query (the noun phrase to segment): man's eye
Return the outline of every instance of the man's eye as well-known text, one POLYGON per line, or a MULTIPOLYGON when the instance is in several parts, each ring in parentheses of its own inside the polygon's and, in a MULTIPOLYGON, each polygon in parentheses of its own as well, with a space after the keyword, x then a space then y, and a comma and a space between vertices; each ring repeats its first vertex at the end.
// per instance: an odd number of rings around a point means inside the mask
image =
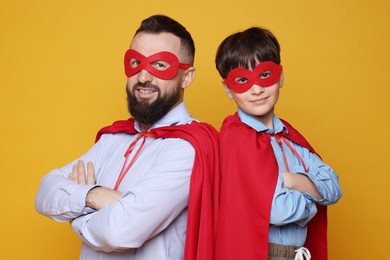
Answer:
POLYGON ((265 71, 267 72, 263 72, 260 76, 261 79, 264 79, 269 77, 269 75, 270 77, 272 73, 270 72, 272 71, 265 71))
POLYGON ((131 59, 130 62, 131 67, 133 68, 137 67, 140 63, 141 62, 135 59, 131 59))
POLYGON ((169 63, 162 61, 155 61, 157 62, 153 62, 152 65, 155 69, 160 70, 165 70, 170 66, 169 63))
POLYGON ((243 84, 247 82, 249 80, 247 78, 243 77, 238 77, 240 78, 236 78, 235 81, 236 82, 240 84, 243 84))

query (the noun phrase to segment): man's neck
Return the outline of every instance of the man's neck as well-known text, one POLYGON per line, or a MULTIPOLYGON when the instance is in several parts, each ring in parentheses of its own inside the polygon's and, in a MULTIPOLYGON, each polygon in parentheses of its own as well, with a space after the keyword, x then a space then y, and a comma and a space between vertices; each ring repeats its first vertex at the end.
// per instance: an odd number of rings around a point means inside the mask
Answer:
POLYGON ((140 122, 141 131, 144 132, 148 131, 152 126, 152 124, 146 124, 148 125, 142 124, 140 122))

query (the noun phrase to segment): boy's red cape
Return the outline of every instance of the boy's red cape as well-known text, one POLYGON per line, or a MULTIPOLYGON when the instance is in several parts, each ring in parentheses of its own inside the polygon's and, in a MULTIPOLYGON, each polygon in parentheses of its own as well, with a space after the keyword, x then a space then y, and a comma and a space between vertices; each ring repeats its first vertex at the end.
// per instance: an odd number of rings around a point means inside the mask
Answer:
MULTIPOLYGON (((207 124, 194 121, 190 124, 156 128, 149 131, 159 138, 181 138, 191 143, 196 152, 194 162, 190 183, 190 187, 188 207, 188 213, 187 228, 184 260, 192 260, 196 259, 203 260, 214 259, 214 248, 216 221, 218 217, 219 201, 220 174, 219 165, 219 143, 218 132, 211 126, 207 124)), ((121 133, 134 134, 138 133, 134 127, 134 119, 131 118, 127 120, 117 121, 111 125, 100 130, 97 135, 96 140, 97 142, 103 133, 121 133)))
MULTIPOLYGON (((252 260, 268 260, 268 235, 270 220, 270 211, 278 174, 278 167, 270 141, 270 135, 262 132, 258 132, 241 122, 237 114, 226 118, 222 126, 220 134, 220 154, 222 179, 221 186, 220 208, 216 239, 216 260, 234 260, 239 259, 252 260)), ((326 207, 317 205, 318 212, 308 225, 308 234, 305 246, 310 250, 313 260, 327 260, 327 226, 326 207)), ((289 129, 285 137, 313 152, 315 151, 300 133, 284 120, 284 125, 289 129)))

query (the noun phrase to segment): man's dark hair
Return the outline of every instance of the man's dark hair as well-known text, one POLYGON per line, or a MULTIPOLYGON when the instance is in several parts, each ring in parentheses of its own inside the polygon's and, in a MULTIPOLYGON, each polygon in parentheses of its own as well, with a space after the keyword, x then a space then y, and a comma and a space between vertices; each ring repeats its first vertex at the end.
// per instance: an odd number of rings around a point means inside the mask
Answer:
POLYGON ((244 31, 233 34, 222 41, 217 50, 215 61, 217 69, 222 78, 226 78, 230 71, 238 67, 249 69, 253 69, 257 63, 265 61, 272 61, 280 65, 280 46, 276 38, 269 30, 259 27, 252 27, 244 31))
POLYGON ((187 51, 190 59, 191 64, 193 64, 195 52, 195 47, 194 42, 191 35, 184 26, 179 23, 171 18, 164 15, 154 15, 142 21, 140 26, 137 30, 135 34, 137 34, 141 32, 152 33, 158 34, 164 32, 171 33, 180 38, 181 44, 187 51))

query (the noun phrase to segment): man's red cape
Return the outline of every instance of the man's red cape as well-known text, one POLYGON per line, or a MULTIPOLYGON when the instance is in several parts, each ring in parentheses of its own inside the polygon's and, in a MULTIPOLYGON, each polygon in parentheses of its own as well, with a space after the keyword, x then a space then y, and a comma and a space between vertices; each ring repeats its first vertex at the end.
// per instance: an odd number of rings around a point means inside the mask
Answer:
MULTIPOLYGON (((270 141, 270 135, 262 132, 259 133, 239 120, 237 113, 226 118, 222 126, 220 134, 220 155, 222 180, 219 218, 216 239, 216 260, 234 260, 239 259, 252 260, 268 260, 268 235, 270 220, 270 211, 278 174, 278 167, 270 141)), ((317 205, 318 212, 308 225, 308 234, 305 246, 310 250, 313 260, 327 260, 327 226, 326 207, 317 205)), ((314 150, 300 133, 284 120, 283 122, 289 131, 285 137, 313 152, 314 150)))
MULTIPOLYGON (((190 124, 162 127, 150 130, 150 132, 155 134, 157 138, 181 138, 191 143, 196 152, 194 162, 190 183, 190 187, 188 207, 188 213, 187 228, 184 260, 192 260, 196 259, 203 260, 213 259, 214 255, 214 248, 216 221, 218 217, 220 177, 219 162, 219 141, 218 132, 211 126, 207 124, 194 121, 190 124)), ((131 119, 114 122, 111 126, 105 127, 98 132, 96 139, 97 142, 101 135, 107 133, 119 133, 136 134, 137 132, 134 127, 134 119, 131 119)))

